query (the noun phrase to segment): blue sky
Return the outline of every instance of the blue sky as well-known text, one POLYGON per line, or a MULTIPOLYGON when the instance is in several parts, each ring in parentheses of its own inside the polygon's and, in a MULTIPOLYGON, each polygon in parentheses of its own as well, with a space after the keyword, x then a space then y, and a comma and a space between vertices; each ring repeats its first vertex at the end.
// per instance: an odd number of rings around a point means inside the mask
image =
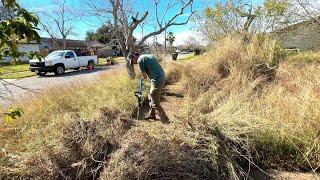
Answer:
MULTIPOLYGON (((76 35, 68 37, 74 39, 85 39, 85 35, 87 31, 93 31, 102 24, 105 19, 93 18, 83 16, 73 24, 75 31, 76 35)), ((55 7, 53 1, 57 0, 20 0, 20 3, 25 7, 31 11, 37 12, 42 11, 49 11, 55 7)), ((186 36, 192 36, 193 32, 192 29, 193 25, 191 21, 188 25, 171 27, 167 30, 174 32, 178 44, 181 44, 183 39, 186 39, 186 36)), ((153 6, 148 2, 152 2, 152 0, 133 0, 134 2, 132 6, 136 12, 140 12, 142 15, 147 9, 149 12, 149 18, 153 17, 154 13, 153 6)), ((205 7, 213 5, 214 0, 194 0, 193 9, 197 11, 202 11, 205 7)), ((73 9, 84 9, 80 2, 82 0, 67 0, 67 4, 73 9)), ((144 34, 148 33, 154 29, 151 19, 147 19, 149 23, 143 26, 144 34)), ((167 15, 164 19, 164 21, 176 13, 179 9, 177 7, 168 11, 167 15)), ((165 12, 167 0, 161 0, 162 4, 159 5, 159 12, 165 12)), ((133 34, 138 37, 142 35, 141 27, 133 34)), ((188 13, 182 17, 178 20, 184 21, 188 17, 188 13)), ((252 0, 253 3, 258 4, 262 2, 262 0, 252 0)), ((101 2, 104 0, 90 0, 93 2, 101 2)), ((46 33, 40 32, 41 36, 48 36, 46 33)), ((161 39, 161 35, 159 38, 161 39)))

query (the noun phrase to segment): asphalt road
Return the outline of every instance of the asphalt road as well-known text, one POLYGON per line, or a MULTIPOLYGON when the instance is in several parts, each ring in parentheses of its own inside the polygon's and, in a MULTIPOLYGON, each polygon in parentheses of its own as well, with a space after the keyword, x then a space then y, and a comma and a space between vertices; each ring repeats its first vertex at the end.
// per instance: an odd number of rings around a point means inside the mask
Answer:
POLYGON ((88 81, 88 82, 92 81, 100 75, 111 70, 118 69, 125 66, 123 65, 115 65, 113 66, 104 66, 98 67, 91 71, 85 69, 77 71, 67 71, 64 75, 60 76, 56 76, 52 73, 48 73, 47 75, 43 77, 37 76, 26 78, 18 80, 7 80, 0 82, 0 104, 4 107, 9 107, 10 104, 16 101, 18 101, 30 94, 34 94, 40 92, 44 89, 50 88, 54 88, 65 84, 68 85, 68 84, 82 81, 88 81))
MULTIPOLYGON (((103 66, 96 68, 91 71, 86 70, 86 69, 78 71, 67 71, 64 75, 60 76, 55 76, 52 72, 43 77, 37 76, 22 79, 18 80, 5 80, 5 82, 0 80, 0 105, 6 108, 10 106, 10 104, 16 101, 20 101, 22 98, 26 97, 31 94, 32 95, 36 94, 42 90, 50 88, 57 88, 62 85, 67 85, 71 83, 77 83, 75 82, 83 83, 83 81, 87 82, 91 82, 100 75, 104 73, 115 69, 124 68, 124 64, 109 66, 103 66)), ((184 58, 189 56, 193 54, 179 54, 178 59, 184 58)), ((164 58, 171 62, 171 57, 169 56, 164 58)))

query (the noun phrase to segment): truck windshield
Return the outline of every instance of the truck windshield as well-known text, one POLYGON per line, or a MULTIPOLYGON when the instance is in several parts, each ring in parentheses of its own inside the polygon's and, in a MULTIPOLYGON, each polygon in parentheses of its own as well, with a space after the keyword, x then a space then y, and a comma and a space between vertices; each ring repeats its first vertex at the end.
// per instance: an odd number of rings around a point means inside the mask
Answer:
POLYGON ((53 52, 49 54, 46 58, 52 59, 55 58, 59 58, 63 57, 63 56, 65 52, 53 52))

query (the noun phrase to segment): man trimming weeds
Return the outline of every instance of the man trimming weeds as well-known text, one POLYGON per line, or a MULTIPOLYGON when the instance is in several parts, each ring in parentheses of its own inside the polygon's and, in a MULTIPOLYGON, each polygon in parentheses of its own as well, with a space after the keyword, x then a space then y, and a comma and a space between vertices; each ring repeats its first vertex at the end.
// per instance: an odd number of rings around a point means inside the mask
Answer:
POLYGON ((161 93, 165 83, 165 74, 161 66, 153 55, 149 54, 143 55, 140 56, 140 54, 136 52, 134 53, 130 53, 128 57, 127 63, 127 67, 129 70, 129 74, 133 79, 134 75, 134 71, 133 64, 138 64, 141 71, 141 77, 146 80, 148 76, 149 78, 151 83, 150 94, 148 95, 150 108, 149 115, 144 119, 156 119, 156 115, 157 113, 160 117, 161 121, 166 123, 170 122, 165 112, 161 106, 160 103, 161 93))

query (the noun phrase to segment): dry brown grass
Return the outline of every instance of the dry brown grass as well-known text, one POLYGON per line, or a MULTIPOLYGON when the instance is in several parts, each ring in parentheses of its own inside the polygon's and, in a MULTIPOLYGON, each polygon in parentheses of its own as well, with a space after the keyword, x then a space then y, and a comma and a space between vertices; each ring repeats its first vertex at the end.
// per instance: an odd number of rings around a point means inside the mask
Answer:
POLYGON ((273 62, 277 54, 274 41, 259 42, 256 38, 249 45, 245 45, 236 37, 230 37, 221 41, 214 50, 202 56, 195 62, 166 64, 166 84, 180 83, 186 90, 184 105, 175 108, 185 108, 181 115, 172 118, 170 124, 166 125, 159 122, 133 121, 131 117, 135 106, 135 99, 133 95, 138 83, 128 80, 124 71, 102 77, 97 82, 63 88, 58 92, 50 89, 42 95, 32 98, 29 102, 18 105, 25 110, 24 116, 10 124, 0 123, 1 132, 0 177, 7 178, 53 178, 86 179, 90 178, 113 179, 241 179, 248 177, 247 170, 259 167, 317 170, 320 160, 319 124, 320 116, 320 91, 319 64, 313 63, 298 65, 287 61, 280 63, 274 81, 266 81, 268 74, 255 75, 252 68, 254 64, 273 62))
POLYGON ((164 65, 165 71, 166 81, 165 79, 165 84, 168 85, 176 83, 181 79, 182 73, 182 72, 187 70, 184 65, 173 62, 172 62, 164 65))
POLYGON ((52 171, 52 175, 60 171, 55 172, 54 164, 49 161, 51 155, 55 156, 60 154, 60 159, 67 158, 63 156, 70 151, 63 142, 66 134, 65 129, 75 121, 81 120, 86 121, 97 119, 101 116, 100 108, 106 107, 114 111, 118 111, 130 117, 136 103, 135 97, 131 95, 137 88, 136 86, 137 82, 130 81, 127 77, 126 72, 122 71, 113 71, 114 74, 109 73, 100 77, 96 82, 90 83, 79 83, 66 87, 60 87, 59 90, 50 89, 37 96, 29 98, 25 103, 17 104, 16 107, 21 107, 24 111, 23 117, 9 123, 2 121, 0 125, 1 135, 0 145, 2 152, 0 157, 1 171, 2 176, 10 174, 26 176, 37 175, 36 171, 43 169, 48 169, 45 171, 52 171), (36 168, 27 163, 29 162, 37 164, 36 168), (44 168, 39 168, 43 162, 44 168))
POLYGON ((311 52, 307 52, 295 53, 291 55, 286 59, 289 61, 297 64, 314 63, 320 63, 320 54, 319 52, 315 52, 309 51, 311 52))
POLYGON ((187 129, 175 126, 168 127, 160 123, 139 123, 139 125, 130 131, 123 139, 121 143, 121 148, 112 155, 109 163, 105 168, 102 174, 102 179, 183 179, 212 179, 219 175, 214 166, 214 159, 210 158, 215 156, 208 151, 202 151, 204 147, 196 147, 200 145, 197 142, 197 135, 190 135, 187 129))
MULTIPOLYGON (((264 166, 276 168, 318 170, 320 162, 319 156, 320 152, 319 131, 319 107, 320 103, 319 89, 320 81, 318 76, 319 72, 319 65, 315 64, 307 64, 298 66, 289 62, 282 62, 277 70, 276 80, 270 83, 264 80, 268 77, 263 76, 253 79, 252 73, 252 66, 257 63, 268 62, 272 62, 275 53, 273 47, 263 44, 258 46, 255 40, 249 45, 243 45, 238 39, 228 38, 218 44, 216 49, 209 54, 205 63, 195 68, 195 73, 185 75, 185 86, 188 90, 189 100, 189 108, 187 108, 186 118, 190 119, 196 126, 213 127, 217 124, 226 135, 232 139, 241 142, 249 144, 249 149, 255 149, 258 156, 252 158, 262 162, 264 166), (205 121, 203 126, 199 121, 205 121), (221 65, 225 70, 221 71, 221 65), (226 69, 228 73, 225 75, 226 69)), ((265 42, 267 45, 271 42, 265 42)))

